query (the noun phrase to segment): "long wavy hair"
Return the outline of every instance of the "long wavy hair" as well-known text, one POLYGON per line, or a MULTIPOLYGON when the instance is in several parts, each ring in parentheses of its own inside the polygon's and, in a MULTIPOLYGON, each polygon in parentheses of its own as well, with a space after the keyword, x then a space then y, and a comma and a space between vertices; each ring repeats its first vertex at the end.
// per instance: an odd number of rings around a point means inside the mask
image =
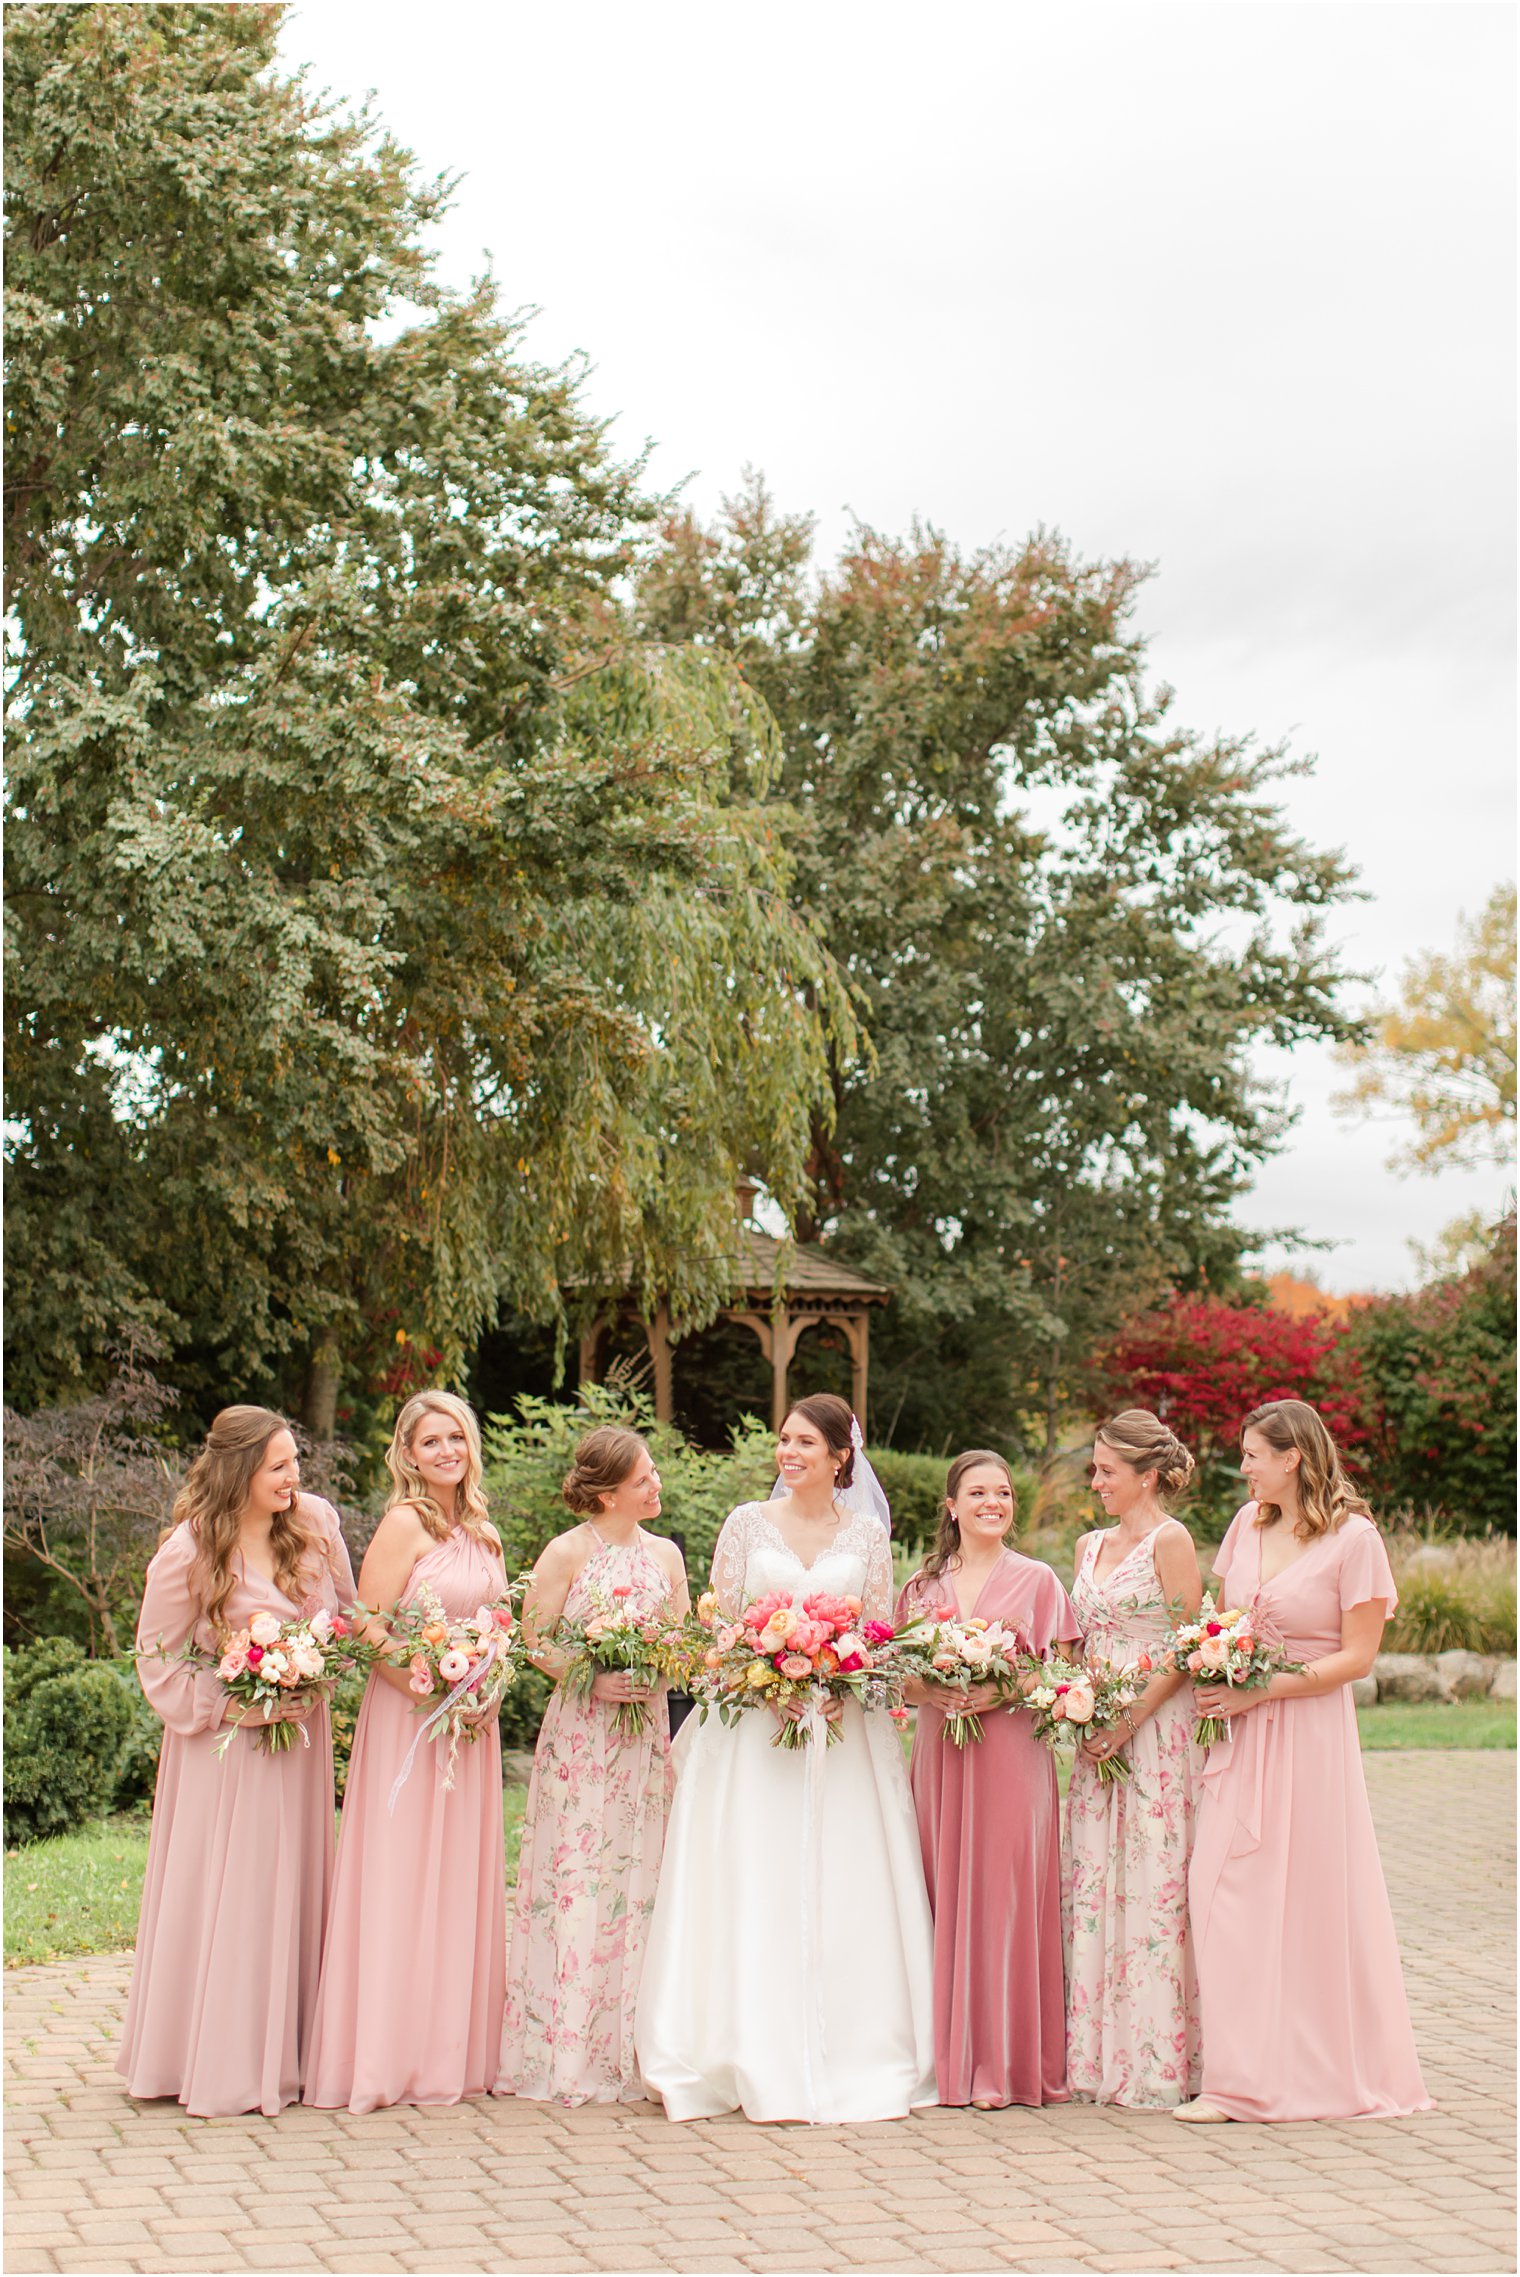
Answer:
POLYGON ((441 1414, 461 1425, 467 1442, 466 1472, 456 1494, 456 1522, 476 1538, 486 1537, 489 1519, 488 1502, 482 1487, 483 1459, 479 1427, 472 1409, 459 1397, 446 1391, 428 1390, 412 1396, 400 1410, 385 1460, 393 1482, 386 1506, 387 1510, 406 1503, 416 1508, 427 1532, 439 1542, 447 1539, 452 1524, 413 1461, 411 1449, 418 1425, 427 1414, 441 1414))
MULTIPOLYGON (((1280 1455, 1296 1449, 1301 1457, 1297 1476, 1300 1514, 1293 1527, 1295 1536, 1306 1542, 1336 1529, 1351 1515, 1371 1516, 1368 1505, 1346 1475, 1337 1446, 1317 1410, 1304 1401, 1285 1399, 1263 1404, 1246 1416, 1241 1426, 1241 1440, 1248 1429, 1257 1431, 1280 1455)), ((1283 1514, 1278 1504, 1260 1503, 1255 1524, 1272 1524, 1283 1514)))
POLYGON ((993 1450, 974 1449, 962 1452, 950 1464, 940 1511, 936 1537, 932 1550, 921 1571, 920 1582, 926 1584, 938 1579, 961 1553, 961 1532, 954 1511, 954 1504, 964 1480, 971 1470, 984 1464, 993 1464, 1003 1471, 1014 1497, 1013 1512, 1008 1531, 1011 1535, 1017 1515, 1017 1493, 1010 1467, 1005 1459, 993 1450))
MULTIPOLYGON (((226 1629, 225 1610, 237 1580, 233 1560, 240 1546, 241 1525, 250 1487, 276 1433, 293 1428, 284 1416, 259 1406, 236 1405, 220 1410, 174 1501, 170 1523, 188 1522, 196 1542, 195 1584, 203 1597, 207 1618, 218 1632, 226 1629)), ((288 1509, 274 1513, 270 1536, 276 1587, 298 1605, 313 1586, 326 1553, 322 1537, 302 1508, 299 1494, 288 1509)))

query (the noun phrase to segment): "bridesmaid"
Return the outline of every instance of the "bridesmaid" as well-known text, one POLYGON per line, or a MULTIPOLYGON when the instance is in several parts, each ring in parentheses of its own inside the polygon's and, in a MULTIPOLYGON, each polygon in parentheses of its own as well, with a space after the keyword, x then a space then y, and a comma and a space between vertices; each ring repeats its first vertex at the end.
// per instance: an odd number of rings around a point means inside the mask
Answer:
POLYGON ((242 1712, 212 1671, 150 1656, 194 1643, 207 1654, 260 1613, 285 1621, 351 1606, 356 1592, 336 1513, 328 1503, 300 1492, 296 1441, 282 1416, 241 1404, 219 1412, 174 1504, 172 1528, 149 1565, 137 1635, 139 1676, 149 1702, 164 1722, 136 1955, 118 2069, 136 2098, 175 2097, 194 2116, 273 2115, 300 2094, 318 1982, 324 1917, 332 1870, 334 1790, 327 1702, 297 1693, 276 1717, 301 1723, 307 1743, 272 1755, 257 1746, 254 1729, 236 1731, 222 1760, 215 1747, 242 1712))
POLYGON ((1257 1628, 1304 1666, 1247 1693, 1220 1686, 1195 1689, 1198 1713, 1231 1717, 1231 1742, 1207 1751, 1189 1891, 1202 2006, 1204 2057, 1201 2095, 1172 2115, 1186 2121, 1285 2120, 1395 2116, 1430 2109, 1411 2032, 1396 1939, 1366 1793, 1350 1685, 1371 1670, 1396 1593, 1382 1537, 1345 1476, 1333 1438, 1312 1406, 1285 1398, 1254 1409, 1242 1425, 1242 1468, 1253 1497, 1234 1518, 1215 1561, 1221 1603, 1253 1606, 1257 1628))
MULTIPOLYGON (((1187 1914, 1187 1875, 1193 1835, 1195 1774, 1192 1705, 1181 1676, 1152 1674, 1117 1733, 1094 1734, 1078 1751, 1068 1791, 1063 1903, 1068 1955, 1068 2082, 1074 2098, 1141 2108, 1174 2107, 1196 2092, 1199 2073, 1198 1997, 1187 1914), (1122 1749, 1133 1771, 1129 1783, 1104 1783, 1097 1764, 1122 1749)), ((1192 1538, 1164 1507, 1192 1476, 1193 1459, 1167 1426, 1148 1410, 1130 1409, 1100 1426, 1093 1452, 1093 1486, 1115 1528, 1088 1533, 1077 1545, 1073 1598, 1089 1654, 1122 1666, 1157 1652, 1179 1609, 1191 1617, 1201 1604, 1202 1584, 1192 1538)))
MULTIPOLYGON (((910 1774, 924 1867, 934 1918, 934 2021, 937 2082, 940 2104, 987 2109, 1067 2100, 1057 1776, 1052 1756, 1017 1709, 1001 1707, 991 1686, 947 1692, 939 1686, 910 1685, 906 1696, 919 1707, 910 1774), (945 1716, 952 1707, 980 1716, 983 1741, 957 1748, 945 1735, 945 1716)), ((977 1449, 957 1455, 949 1470, 933 1554, 901 1591, 898 1624, 921 1616, 1002 1621, 1034 1653, 1077 1642, 1081 1633, 1074 1609, 1051 1569, 1006 1547, 1017 1507, 1011 1472, 1000 1455, 977 1449)))
MULTIPOLYGON (((634 2050, 635 2006, 673 1786, 664 1687, 641 1686, 627 1670, 598 1674, 589 1699, 555 1690, 540 1730, 526 1808, 512 1934, 498 2093, 567 2104, 640 2101, 646 2096, 634 2050), (621 1737, 613 1727, 617 1704, 646 1701, 644 1729, 621 1737)), ((563 1487, 564 1501, 582 1522, 550 1541, 538 1560, 523 1616, 534 1663, 558 1679, 568 1657, 545 1640, 560 1617, 581 1621, 602 1608, 670 1622, 684 1620, 689 1604, 683 1560, 674 1544, 642 1530, 661 1510, 661 1484, 646 1442, 629 1429, 603 1425, 582 1439, 563 1487)))
MULTIPOLYGON (((398 2103, 445 2104, 488 2091, 495 2077, 504 1997, 505 1919, 501 1751, 494 1708, 473 1740, 458 1749, 452 1790, 443 1787, 448 1745, 423 1741, 391 1809, 392 1789, 420 1730, 405 1668, 380 1664, 371 1672, 357 1724, 345 1794, 337 1867, 305 2092, 308 2104, 362 2112, 398 2103)), ((479 1432, 471 1408, 448 1392, 429 1390, 404 1404, 385 1460, 394 1482, 389 1504, 362 1563, 359 1591, 365 1605, 384 1609, 410 1602, 425 1585, 452 1618, 503 1598, 506 1580, 499 1540, 486 1514, 479 1432)))

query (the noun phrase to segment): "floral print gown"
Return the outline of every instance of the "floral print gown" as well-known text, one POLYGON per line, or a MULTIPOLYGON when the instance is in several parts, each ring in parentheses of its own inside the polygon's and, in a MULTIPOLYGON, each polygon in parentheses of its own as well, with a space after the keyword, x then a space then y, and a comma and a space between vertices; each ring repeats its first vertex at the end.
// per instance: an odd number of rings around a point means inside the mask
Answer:
MULTIPOLYGON (((1126 1750, 1131 1780, 1106 1784, 1079 1754, 1068 1790, 1063 1896, 1068 1978, 1068 2085, 1078 2099, 1154 2108, 1180 2104, 1197 2092, 1200 2070, 1199 2000, 1188 1914, 1188 1874, 1193 1835, 1197 1763, 1190 1687, 1183 1687, 1142 1724, 1126 1750)), ((1089 1656, 1126 1665, 1147 1650, 1154 1658, 1172 1623, 1156 1569, 1154 1530, 1099 1581, 1094 1572, 1103 1534, 1088 1538, 1074 1584, 1073 1597, 1089 1656)))
MULTIPOLYGON (((569 2104, 641 2100, 644 2093, 634 2049, 635 2007, 673 1787, 665 1694, 651 1698, 643 1733, 622 1739, 613 1731, 614 1708, 558 1689, 550 1700, 539 1734, 524 1823, 512 1931, 498 2093, 569 2104)), ((665 1573, 638 1533, 625 1544, 603 1544, 575 1577, 563 1613, 572 1622, 613 1606, 645 1617, 667 1607, 669 1584, 665 1573)))

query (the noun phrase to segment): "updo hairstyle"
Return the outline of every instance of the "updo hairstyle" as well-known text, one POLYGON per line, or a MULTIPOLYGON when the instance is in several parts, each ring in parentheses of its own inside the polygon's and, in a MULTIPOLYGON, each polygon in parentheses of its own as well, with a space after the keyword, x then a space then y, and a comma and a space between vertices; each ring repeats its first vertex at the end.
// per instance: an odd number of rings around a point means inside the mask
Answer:
POLYGON ((625 1426, 605 1425, 593 1429, 577 1444, 571 1468, 562 1482, 562 1496, 569 1510, 579 1516, 593 1518, 602 1514, 601 1495, 612 1493, 629 1478, 642 1456, 650 1453, 644 1438, 625 1426))
POLYGON ((1094 1437, 1138 1473, 1154 1470, 1157 1475, 1157 1497, 1164 1505, 1187 1488, 1195 1468, 1194 1459, 1174 1433, 1151 1411, 1136 1408, 1124 1411, 1100 1424, 1094 1437))
POLYGON ((855 1418, 849 1404, 837 1395, 821 1393, 793 1401, 788 1408, 785 1420, 799 1415, 822 1435, 831 1453, 840 1459, 836 1480, 836 1487, 845 1488, 852 1483, 854 1468, 854 1448, 852 1434, 855 1418))

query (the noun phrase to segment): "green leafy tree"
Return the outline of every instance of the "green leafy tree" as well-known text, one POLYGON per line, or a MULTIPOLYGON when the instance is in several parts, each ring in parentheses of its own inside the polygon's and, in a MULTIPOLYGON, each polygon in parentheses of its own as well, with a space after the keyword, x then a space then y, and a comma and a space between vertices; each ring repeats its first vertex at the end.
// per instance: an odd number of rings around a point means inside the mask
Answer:
POLYGON ((710 531, 677 517, 642 585, 644 624, 731 655, 779 721, 799 894, 856 989, 875 1056, 834 1064, 833 1112, 815 1121, 802 1238, 822 1236, 898 1292, 873 1341, 873 1437, 937 1450, 993 1436, 1052 1452, 1093 1348, 1169 1286, 1228 1285, 1242 1251, 1231 1208, 1284 1125, 1251 1076, 1252 1047, 1345 1033, 1321 916, 1347 889, 1345 865, 1292 836, 1274 799, 1289 760, 1234 738, 1201 739, 1174 724, 1168 692, 1145 693, 1142 648, 1127 626, 1139 574, 1126 562, 1083 564, 1053 535, 966 556, 929 527, 896 542, 863 528, 832 571, 813 573, 807 519, 781 516, 755 478, 710 531))
POLYGON ((698 1320, 727 1293, 734 1173, 754 1166, 782 1196, 800 1194, 816 1114, 827 1114, 829 1041, 848 1060, 851 1016, 819 937, 789 906, 790 865, 766 794, 776 757, 769 719, 725 658, 635 642, 617 597, 654 511, 579 400, 576 373, 533 364, 489 277, 461 295, 435 283, 421 241, 446 197, 367 119, 339 115, 274 67, 279 7, 19 5, 6 13, 6 204, 11 305, 6 510, 12 758, 8 832, 12 1398, 25 1407, 97 1377, 114 1323, 150 1328, 177 1351, 176 1377, 202 1406, 231 1386, 296 1403, 325 1436, 404 1345, 433 1349, 447 1374, 501 1306, 554 1322, 616 1281, 698 1320))

